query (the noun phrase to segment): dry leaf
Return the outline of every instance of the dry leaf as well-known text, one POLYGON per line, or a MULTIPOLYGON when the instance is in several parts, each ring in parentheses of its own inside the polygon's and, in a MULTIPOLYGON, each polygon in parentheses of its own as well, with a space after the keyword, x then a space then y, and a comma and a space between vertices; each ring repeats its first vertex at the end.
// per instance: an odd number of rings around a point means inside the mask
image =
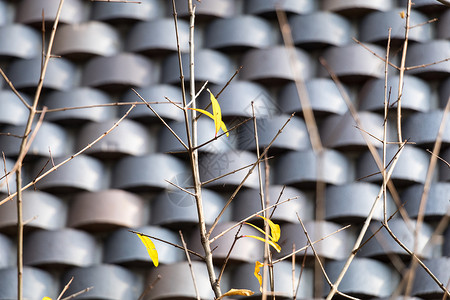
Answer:
POLYGON ((156 248, 154 244, 149 237, 136 233, 141 240, 142 242, 145 246, 151 259, 153 262, 155 267, 159 266, 158 255, 156 248))
POLYGON ((254 294, 254 292, 250 290, 246 289, 230 289, 229 291, 225 293, 216 300, 219 300, 223 298, 223 297, 230 296, 238 295, 245 296, 250 296, 254 294))
POLYGON ((262 292, 262 277, 260 273, 260 268, 264 266, 264 264, 258 261, 255 262, 255 267, 254 274, 257 279, 258 279, 260 287, 260 291, 262 292))
POLYGON ((405 17, 405 12, 403 11, 402 10, 399 14, 402 19, 406 18, 405 17))
POLYGON ((210 99, 212 104, 213 114, 207 111, 202 109, 190 108, 191 109, 199 112, 206 115, 207 116, 214 120, 215 128, 215 135, 216 137, 218 132, 221 128, 226 134, 226 136, 229 136, 229 134, 226 126, 222 120, 221 108, 217 100, 211 91, 208 88, 208 92, 210 93, 210 99))

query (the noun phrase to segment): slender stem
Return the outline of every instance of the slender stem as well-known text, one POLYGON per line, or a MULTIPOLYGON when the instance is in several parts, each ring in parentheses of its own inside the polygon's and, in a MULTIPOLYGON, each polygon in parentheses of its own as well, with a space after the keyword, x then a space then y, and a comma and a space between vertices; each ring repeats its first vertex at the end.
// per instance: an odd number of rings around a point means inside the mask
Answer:
POLYGON ((26 153, 26 147, 28 139, 36 113, 38 103, 41 93, 46 72, 51 55, 51 51, 62 7, 64 0, 60 0, 59 6, 56 15, 52 30, 46 55, 43 61, 42 67, 32 106, 29 109, 29 114, 22 141, 20 146, 17 164, 16 178, 17 192, 17 281, 17 290, 18 300, 23 300, 23 229, 22 186, 22 163, 26 153))
POLYGON ((196 294, 197 300, 200 300, 200 295, 198 290, 196 278, 193 268, 191 259, 189 253, 188 249, 181 230, 179 230, 179 233, 180 237, 185 253, 188 263, 191 274, 192 279, 194 288, 196 294))
MULTIPOLYGON (((385 63, 385 68, 384 73, 385 71, 384 94, 384 112, 383 135, 383 139, 382 148, 383 146, 382 163, 384 167, 386 164, 386 156, 387 134, 387 129, 388 101, 389 103, 388 94, 388 76, 389 56, 391 37, 391 28, 388 29, 388 39, 386 52, 385 63)), ((387 223, 387 193, 386 168, 383 168, 381 172, 382 172, 383 184, 382 182, 383 194, 383 202, 384 222, 387 223)))
POLYGON ((412 1, 408 0, 407 6, 406 19, 405 32, 405 36, 403 45, 401 61, 399 71, 398 95, 397 100, 397 129, 398 143, 403 141, 402 135, 401 120, 401 100, 403 91, 404 79, 405 66, 406 58, 408 43, 409 29, 411 9, 412 1))
MULTIPOLYGON (((350 254, 341 272, 335 282, 332 286, 330 291, 325 300, 331 300, 336 293, 340 284, 356 254, 363 239, 363 238, 367 231, 379 200, 382 196, 383 188, 381 187, 379 192, 366 219, 363 226, 350 254)), ((387 181, 390 179, 391 175, 394 170, 399 157, 404 148, 404 144, 399 150, 393 160, 390 168, 386 176, 387 181)))

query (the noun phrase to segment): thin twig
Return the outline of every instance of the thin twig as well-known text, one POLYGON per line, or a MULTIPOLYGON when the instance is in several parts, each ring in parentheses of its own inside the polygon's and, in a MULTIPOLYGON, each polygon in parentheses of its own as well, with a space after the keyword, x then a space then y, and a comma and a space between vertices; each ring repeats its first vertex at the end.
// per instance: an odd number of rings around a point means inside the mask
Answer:
MULTIPOLYGON (((165 243, 179 249, 184 250, 184 247, 168 241, 163 239, 137 231, 129 229, 128 231, 132 233, 133 233, 148 237, 155 240, 165 243)), ((188 249, 187 251, 191 254, 196 256, 201 259, 204 260, 204 257, 200 254, 194 251, 188 249)))
POLYGON ((157 283, 161 280, 162 276, 159 274, 158 273, 157 277, 151 284, 147 286, 139 297, 138 300, 143 300, 146 294, 152 290, 157 283))
POLYGON ((257 160, 249 170, 245 177, 243 178, 241 182, 229 198, 219 214, 218 215, 215 220, 207 234, 207 237, 209 237, 212 231, 215 227, 224 213, 225 211, 231 203, 232 201, 243 186, 245 182, 252 173, 257 164, 263 159, 272 145, 290 121, 295 114, 296 113, 293 113, 278 131, 277 133, 258 158, 257 160))
POLYGON ((181 230, 179 230, 179 233, 183 248, 185 252, 189 267, 193 283, 193 285, 196 295, 197 300, 200 300, 200 296, 197 285, 196 277, 192 266, 192 262, 190 257, 188 249, 181 230))
MULTIPOLYGON (((326 299, 327 300, 331 300, 336 293, 339 285, 340 284, 356 254, 358 249, 369 226, 379 200, 381 198, 383 190, 381 187, 379 192, 366 219, 358 237, 353 247, 353 249, 346 262, 338 277, 334 283, 326 299)), ((386 175, 386 180, 389 180, 397 162, 404 148, 404 144, 394 158, 392 165, 386 175)))
MULTIPOLYGON (((129 114, 136 105, 132 105, 128 111, 116 122, 115 122, 113 126, 92 142, 71 156, 60 163, 54 166, 47 171, 41 175, 37 177, 26 185, 21 188, 21 192, 25 190, 32 186, 57 169, 83 153, 94 145, 102 139, 118 126, 129 114)), ((4 204, 14 198, 18 194, 16 192, 1 200, 0 205, 4 204)))
POLYGON ((62 299, 63 300, 68 300, 78 297, 78 296, 87 292, 93 289, 94 288, 92 285, 91 287, 87 287, 87 288, 73 294, 67 297, 62 299))
POLYGON ((73 275, 70 280, 68 282, 64 287, 60 294, 59 295, 57 299, 58 300, 60 300, 65 292, 66 292, 72 282, 74 278, 73 275))
POLYGON ((214 242, 216 240, 225 234, 241 224, 262 213, 263 212, 268 210, 277 206, 293 200, 298 199, 298 197, 292 197, 294 198, 289 198, 278 203, 268 206, 263 210, 258 211, 247 217, 243 219, 237 223, 231 226, 217 235, 210 239, 210 243, 214 242))
POLYGON ((165 126, 175 137, 185 149, 188 149, 188 147, 182 140, 173 130, 164 120, 150 105, 136 90, 132 88, 131 90, 140 98, 140 100, 144 102, 147 106, 160 120, 165 126))
MULTIPOLYGON (((421 197, 415 230, 414 231, 414 247, 412 252, 408 250, 399 243, 400 241, 396 240, 399 245, 406 250, 409 254, 413 253, 417 253, 419 245, 418 243, 422 225, 424 220, 426 204, 428 199, 428 196, 437 162, 437 155, 439 154, 442 144, 442 138, 447 122, 448 114, 450 110, 450 97, 449 97, 444 111, 438 132, 433 149, 433 154, 430 160, 424 185, 424 189, 421 197)), ((408 277, 407 292, 406 290, 407 296, 412 286, 414 277, 414 273, 416 266, 416 262, 422 265, 419 261, 413 259, 411 267, 412 272, 409 278, 408 277)), ((437 281, 435 276, 431 276, 431 273, 430 275, 436 282, 444 292, 449 293, 446 290, 444 285, 437 281)), ((387 223, 385 226, 389 233, 394 237, 394 236, 387 223)))
POLYGON ((440 160, 446 164, 448 168, 449 167, 450 169, 450 163, 446 161, 446 160, 439 156, 435 154, 431 151, 428 149, 426 149, 427 152, 434 156, 435 156, 440 160))
POLYGON ((194 197, 195 197, 195 194, 184 188, 168 180, 164 180, 168 183, 179 189, 184 192, 194 197))

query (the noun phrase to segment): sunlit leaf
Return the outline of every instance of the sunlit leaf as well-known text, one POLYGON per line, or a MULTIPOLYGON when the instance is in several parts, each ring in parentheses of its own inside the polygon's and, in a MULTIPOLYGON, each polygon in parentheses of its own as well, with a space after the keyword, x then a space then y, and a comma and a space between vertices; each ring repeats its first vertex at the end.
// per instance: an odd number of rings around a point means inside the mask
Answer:
POLYGON ((280 239, 281 233, 280 226, 269 219, 266 218, 262 216, 259 215, 257 216, 267 221, 271 230, 271 237, 272 241, 276 242, 280 239))
POLYGON ((145 246, 151 259, 153 262, 155 267, 157 267, 159 264, 158 257, 158 253, 154 244, 149 237, 136 233, 139 238, 140 238, 142 242, 145 246))
POLYGON ((49 297, 43 297, 42 300, 53 300, 49 297))
POLYGON ((254 294, 254 292, 250 290, 246 289, 230 289, 230 290, 222 295, 218 298, 216 299, 218 300, 222 299, 224 297, 237 295, 244 296, 250 296, 254 294))
MULTIPOLYGON (((267 240, 268 244, 275 248, 277 252, 280 252, 281 251, 281 247, 276 243, 270 240, 267 240)), ((243 237, 248 237, 253 238, 259 240, 263 242, 265 242, 267 241, 263 238, 255 236, 250 235, 246 235, 243 237)))
POLYGON ((211 91, 208 88, 208 92, 210 93, 210 99, 212 104, 213 114, 203 109, 191 108, 190 109, 197 111, 213 119, 215 126, 215 135, 216 137, 218 132, 221 128, 226 134, 226 136, 229 136, 229 134, 226 126, 222 119, 221 109, 219 104, 217 100, 211 91))
POLYGON ((255 267, 254 274, 257 279, 258 279, 260 287, 260 291, 262 292, 262 276, 260 272, 260 268, 264 266, 264 264, 258 261, 255 262, 255 267))
MULTIPOLYGON (((269 236, 270 240, 277 243, 280 238, 281 234, 280 226, 272 221, 271 220, 259 215, 256 215, 259 217, 267 221, 271 230, 271 234, 269 236)), ((250 223, 245 222, 245 224, 249 225, 253 227, 262 233, 265 234, 265 231, 254 225, 250 223)))

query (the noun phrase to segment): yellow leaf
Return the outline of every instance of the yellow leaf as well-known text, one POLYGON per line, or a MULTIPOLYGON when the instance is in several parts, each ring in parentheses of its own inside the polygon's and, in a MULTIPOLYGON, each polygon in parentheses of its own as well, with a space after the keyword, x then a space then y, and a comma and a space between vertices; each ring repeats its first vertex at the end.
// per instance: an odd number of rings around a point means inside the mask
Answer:
POLYGON ((224 297, 237 295, 246 296, 250 296, 254 294, 254 292, 250 290, 246 289, 230 289, 230 290, 222 295, 218 298, 216 299, 218 300, 222 299, 224 297))
MULTIPOLYGON (((256 215, 259 217, 267 221, 271 230, 271 235, 270 233, 269 238, 274 242, 278 242, 279 238, 280 238, 281 234, 280 226, 272 221, 271 220, 259 215, 256 215)), ((265 234, 265 231, 254 225, 246 222, 245 224, 249 225, 253 227, 264 234, 265 234)))
MULTIPOLYGON (((276 243, 270 240, 267 240, 268 244, 275 248, 277 252, 280 252, 281 251, 281 247, 276 243)), ((247 235, 243 237, 248 237, 253 238, 259 240, 263 242, 265 242, 267 241, 263 238, 255 236, 250 235, 247 235)))
POLYGON ((404 19, 405 17, 405 13, 406 12, 402 11, 399 13, 401 18, 404 19))
POLYGON ((278 242, 279 238, 280 238, 281 234, 280 226, 269 219, 266 218, 262 216, 259 215, 257 216, 267 221, 270 227, 271 231, 271 237, 272 241, 277 242, 278 242))
POLYGON ((53 300, 49 297, 45 297, 41 300, 53 300))
POLYGON ((158 253, 154 244, 151 240, 151 239, 146 236, 136 233, 141 240, 142 242, 145 246, 151 259, 153 262, 155 267, 157 267, 159 264, 158 257, 158 253))
POLYGON ((260 268, 264 266, 264 264, 258 261, 256 261, 255 266, 254 274, 257 279, 258 279, 260 287, 260 291, 262 292, 262 277, 260 272, 260 268))
POLYGON ((219 130, 220 129, 221 129, 225 132, 226 136, 229 136, 229 134, 226 126, 222 119, 221 109, 219 104, 217 100, 209 89, 207 89, 210 94, 210 98, 212 105, 213 110, 213 114, 205 110, 202 109, 192 108, 189 109, 194 110, 206 115, 212 119, 213 119, 215 126, 215 135, 216 137, 219 130))

